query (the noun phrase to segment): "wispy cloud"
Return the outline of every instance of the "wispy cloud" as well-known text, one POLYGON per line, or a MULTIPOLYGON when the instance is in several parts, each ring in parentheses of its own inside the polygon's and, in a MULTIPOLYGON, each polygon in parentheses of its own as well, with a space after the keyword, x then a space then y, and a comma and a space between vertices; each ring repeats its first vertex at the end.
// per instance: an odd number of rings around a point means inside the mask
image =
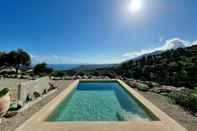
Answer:
POLYGON ((32 62, 34 64, 40 63, 44 62, 48 64, 110 64, 119 63, 121 62, 123 58, 119 57, 106 56, 105 54, 99 54, 95 56, 81 56, 73 58, 73 57, 62 56, 54 54, 52 55, 43 55, 31 54, 32 62))
POLYGON ((68 63, 69 60, 70 62, 70 58, 63 56, 59 56, 55 54, 51 55, 41 55, 31 54, 32 61, 34 64, 39 63, 46 62, 44 63, 53 64, 61 64, 68 63))
POLYGON ((197 45, 197 41, 195 41, 191 44, 193 45, 197 45))
POLYGON ((192 45, 197 44, 197 41, 193 42, 189 42, 181 39, 179 38, 175 38, 167 40, 166 41, 162 46, 154 48, 143 49, 138 51, 133 51, 125 53, 121 56, 124 58, 130 58, 130 59, 146 54, 151 53, 157 51, 162 51, 171 49, 175 49, 181 47, 191 46, 192 45))
MULTIPOLYGON (((79 56, 74 58, 72 57, 54 54, 49 55, 31 54, 32 62, 34 64, 45 62, 48 64, 106 64, 119 63, 126 60, 134 58, 139 56, 157 51, 162 51, 170 49, 175 49, 179 47, 191 46, 192 45, 197 45, 197 41, 191 42, 185 41, 179 38, 172 38, 174 39, 166 40, 162 46, 154 48, 143 49, 138 51, 133 51, 125 53, 121 56, 110 56, 105 54, 101 54, 90 56, 82 55, 84 56, 79 56)), ((163 42, 163 38, 160 38, 160 42, 162 43, 163 42)))

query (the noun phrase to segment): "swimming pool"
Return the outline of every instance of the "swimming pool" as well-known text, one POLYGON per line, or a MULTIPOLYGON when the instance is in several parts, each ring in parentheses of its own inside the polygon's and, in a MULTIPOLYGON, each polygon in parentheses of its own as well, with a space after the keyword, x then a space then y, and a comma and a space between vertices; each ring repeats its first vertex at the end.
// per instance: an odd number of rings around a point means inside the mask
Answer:
POLYGON ((150 111, 149 111, 122 87, 118 82, 114 81, 81 81, 68 97, 65 98, 49 116, 47 120, 52 122, 55 121, 151 121, 156 120, 156 116, 155 118, 150 111))

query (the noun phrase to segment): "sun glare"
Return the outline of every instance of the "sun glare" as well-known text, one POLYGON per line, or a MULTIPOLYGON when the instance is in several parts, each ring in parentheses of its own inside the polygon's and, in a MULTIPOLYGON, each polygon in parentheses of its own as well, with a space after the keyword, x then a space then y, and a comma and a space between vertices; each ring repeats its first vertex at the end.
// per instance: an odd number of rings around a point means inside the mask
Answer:
POLYGON ((131 0, 129 4, 129 9, 132 13, 136 13, 141 11, 142 7, 142 0, 131 0))

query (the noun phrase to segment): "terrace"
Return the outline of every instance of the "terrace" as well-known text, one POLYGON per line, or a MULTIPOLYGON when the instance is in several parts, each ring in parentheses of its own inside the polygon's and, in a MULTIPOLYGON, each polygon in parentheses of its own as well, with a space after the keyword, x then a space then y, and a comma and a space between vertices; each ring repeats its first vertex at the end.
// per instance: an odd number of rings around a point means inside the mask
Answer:
POLYGON ((74 82, 67 88, 62 92, 55 98, 34 115, 22 125, 18 128, 17 127, 16 131, 24 131, 28 130, 31 131, 38 130, 36 131, 46 130, 50 131, 54 130, 58 131, 67 130, 72 130, 79 131, 83 129, 86 130, 94 130, 99 131, 106 130, 110 131, 129 130, 138 130, 143 131, 147 130, 156 131, 160 130, 161 131, 171 130, 176 131, 186 131, 186 130, 171 118, 151 103, 141 95, 121 81, 117 79, 117 81, 120 85, 137 99, 141 103, 156 116, 159 120, 155 121, 146 122, 144 121, 140 122, 134 121, 127 121, 123 122, 111 121, 113 122, 101 121, 96 122, 94 121, 83 121, 79 122, 79 121, 74 122, 76 121, 51 122, 47 122, 46 120, 47 118, 62 101, 62 100, 70 94, 77 86, 79 82, 79 79, 74 82))

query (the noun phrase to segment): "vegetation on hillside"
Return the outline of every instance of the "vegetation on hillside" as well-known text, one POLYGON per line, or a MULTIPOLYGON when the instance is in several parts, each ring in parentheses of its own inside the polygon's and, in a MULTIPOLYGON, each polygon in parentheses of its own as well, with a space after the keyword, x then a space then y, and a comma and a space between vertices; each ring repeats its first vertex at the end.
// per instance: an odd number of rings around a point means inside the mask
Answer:
POLYGON ((65 75, 66 74, 62 71, 54 71, 50 73, 50 76, 57 77, 64 77, 65 75))
POLYGON ((64 71, 65 75, 71 76, 75 75, 78 76, 76 75, 83 76, 87 76, 91 78, 93 76, 97 77, 106 76, 110 78, 116 78, 117 76, 117 75, 112 68, 102 68, 98 69, 92 69, 84 70, 78 69, 68 70, 64 71))
POLYGON ((195 114, 196 112, 197 114, 197 94, 195 90, 185 89, 184 90, 176 91, 172 92, 168 94, 169 98, 171 98, 172 102, 181 106, 195 114))
POLYGON ((193 46, 191 47, 183 48, 179 48, 176 50, 169 50, 163 53, 155 55, 149 55, 142 58, 138 60, 131 60, 121 64, 115 71, 118 74, 124 77, 138 79, 143 80, 154 81, 162 84, 179 86, 183 86, 187 87, 192 88, 197 86, 197 46, 193 46))

